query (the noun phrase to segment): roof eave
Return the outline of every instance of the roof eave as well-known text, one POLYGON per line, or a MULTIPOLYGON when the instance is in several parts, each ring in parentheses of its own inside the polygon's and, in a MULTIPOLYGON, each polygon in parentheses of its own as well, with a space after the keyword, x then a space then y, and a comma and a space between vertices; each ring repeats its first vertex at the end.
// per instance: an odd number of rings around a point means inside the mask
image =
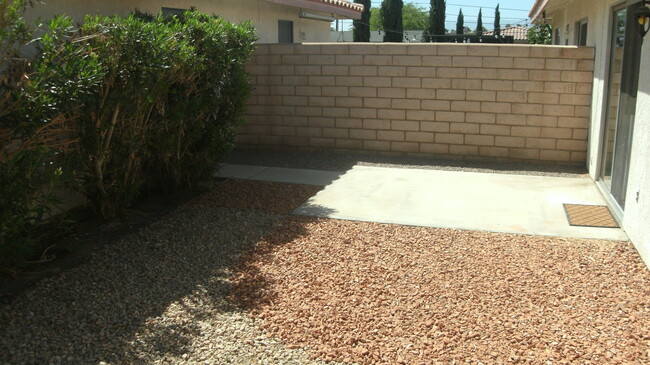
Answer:
POLYGON ((529 13, 529 16, 532 22, 536 22, 541 15, 549 0, 536 0, 531 9, 529 13))
POLYGON ((348 7, 344 7, 319 1, 299 0, 266 0, 264 1, 299 8, 333 14, 342 17, 353 19, 360 19, 364 7, 360 4, 355 4, 348 7))

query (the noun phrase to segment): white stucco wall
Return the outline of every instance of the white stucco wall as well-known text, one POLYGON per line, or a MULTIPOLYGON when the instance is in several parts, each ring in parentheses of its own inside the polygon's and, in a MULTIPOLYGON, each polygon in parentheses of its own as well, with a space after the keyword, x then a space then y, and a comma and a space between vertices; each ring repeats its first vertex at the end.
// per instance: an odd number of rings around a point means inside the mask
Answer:
POLYGON ((46 20, 57 14, 67 14, 79 22, 87 14, 115 14, 126 15, 137 7, 141 11, 156 13, 160 11, 162 7, 177 8, 189 8, 194 5, 199 11, 217 14, 234 23, 250 20, 256 28, 259 39, 258 43, 278 43, 278 20, 288 20, 294 22, 294 42, 329 42, 331 22, 312 20, 299 18, 299 8, 279 5, 260 0, 181 0, 177 1, 161 0, 115 0, 111 1, 101 0, 47 0, 45 4, 35 2, 35 6, 27 12, 28 18, 34 19, 39 18, 46 20))
MULTIPOLYGON (((589 18, 587 45, 595 47, 594 79, 589 141, 588 164, 589 172, 593 179, 598 178, 601 153, 602 133, 607 98, 606 91, 609 69, 609 59, 610 55, 609 42, 611 30, 612 9, 626 1, 614 0, 576 0, 565 6, 556 1, 551 1, 553 11, 547 11, 547 17, 553 18, 549 23, 555 28, 562 28, 562 45, 567 38, 572 45, 575 39, 575 23, 581 19, 589 18), (568 24, 569 31, 565 32, 568 24)), ((626 202, 622 225, 646 263, 650 268, 650 170, 650 119, 650 32, 646 37, 642 50, 637 103, 626 202)))
POLYGON ((605 87, 608 77, 609 48, 608 47, 611 12, 612 5, 618 2, 613 0, 584 0, 571 2, 568 6, 557 8, 553 11, 547 11, 547 16, 552 19, 549 23, 554 29, 561 28, 561 44, 565 44, 565 40, 569 40, 569 44, 575 44, 575 23, 583 19, 588 19, 588 30, 587 45, 595 48, 594 67, 594 80, 592 96, 591 121, 590 125, 587 163, 590 175, 595 179, 597 178, 601 139, 603 115, 606 102, 605 87))
POLYGON ((645 39, 642 53, 641 72, 639 80, 639 88, 631 156, 631 163, 623 225, 627 233, 646 263, 650 268, 650 133, 650 32, 645 39))

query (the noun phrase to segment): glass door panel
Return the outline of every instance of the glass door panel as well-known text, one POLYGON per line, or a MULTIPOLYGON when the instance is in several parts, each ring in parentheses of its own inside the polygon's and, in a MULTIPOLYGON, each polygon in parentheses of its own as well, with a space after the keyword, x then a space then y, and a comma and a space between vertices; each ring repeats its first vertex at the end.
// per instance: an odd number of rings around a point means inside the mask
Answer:
POLYGON ((610 73, 608 87, 608 97, 603 144, 603 154, 601 174, 601 180, 619 205, 621 209, 625 209, 625 197, 627 190, 627 186, 636 103, 640 62, 641 46, 642 41, 635 25, 634 14, 641 3, 637 3, 625 8, 615 9, 613 15, 613 24, 611 38, 610 73))
POLYGON ((608 88, 608 103, 606 111, 603 156, 603 164, 601 172, 601 179, 609 190, 611 190, 611 185, 613 166, 613 161, 615 142, 621 82, 622 76, 623 58, 625 42, 625 34, 627 14, 627 8, 614 11, 611 39, 610 70, 608 88))

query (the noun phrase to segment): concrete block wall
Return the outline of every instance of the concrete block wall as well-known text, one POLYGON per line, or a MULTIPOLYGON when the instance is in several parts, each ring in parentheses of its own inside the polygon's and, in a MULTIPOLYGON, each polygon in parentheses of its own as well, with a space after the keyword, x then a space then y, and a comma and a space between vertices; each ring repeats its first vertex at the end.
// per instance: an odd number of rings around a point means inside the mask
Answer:
POLYGON ((476 160, 511 160, 566 164, 585 164, 593 74, 593 48, 515 45, 419 44, 323 44, 260 45, 248 68, 254 88, 246 114, 247 124, 240 129, 237 145, 241 148, 294 148, 366 151, 434 156, 440 158, 476 160))

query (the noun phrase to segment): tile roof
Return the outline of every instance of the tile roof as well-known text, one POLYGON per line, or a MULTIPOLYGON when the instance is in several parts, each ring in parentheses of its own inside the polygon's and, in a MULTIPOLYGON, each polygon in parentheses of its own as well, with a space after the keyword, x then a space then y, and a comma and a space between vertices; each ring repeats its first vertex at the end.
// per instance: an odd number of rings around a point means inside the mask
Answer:
POLYGON ((360 12, 364 10, 364 5, 362 4, 355 3, 345 0, 307 0, 305 1, 319 2, 331 4, 339 7, 350 8, 356 10, 360 12))
MULTIPOLYGON (((521 26, 511 26, 513 27, 502 28, 500 34, 503 36, 513 36, 515 41, 516 40, 527 40, 527 34, 528 28, 521 26)), ((490 35, 490 36, 494 34, 494 32, 490 31, 489 32, 485 32, 482 34, 486 35, 490 35)))
POLYGON ((354 19, 359 19, 364 9, 364 5, 351 2, 347 0, 265 0, 265 1, 279 4, 289 6, 312 10, 320 11, 354 19))

